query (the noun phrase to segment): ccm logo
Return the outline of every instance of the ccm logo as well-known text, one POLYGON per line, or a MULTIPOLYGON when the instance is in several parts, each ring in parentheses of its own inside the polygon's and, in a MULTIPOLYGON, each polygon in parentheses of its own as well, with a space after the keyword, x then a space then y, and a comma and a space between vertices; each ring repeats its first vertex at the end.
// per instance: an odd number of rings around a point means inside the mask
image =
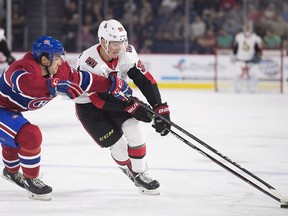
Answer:
POLYGON ((111 136, 114 132, 113 128, 112 130, 108 132, 108 133, 98 139, 101 141, 102 141, 106 139, 111 136))

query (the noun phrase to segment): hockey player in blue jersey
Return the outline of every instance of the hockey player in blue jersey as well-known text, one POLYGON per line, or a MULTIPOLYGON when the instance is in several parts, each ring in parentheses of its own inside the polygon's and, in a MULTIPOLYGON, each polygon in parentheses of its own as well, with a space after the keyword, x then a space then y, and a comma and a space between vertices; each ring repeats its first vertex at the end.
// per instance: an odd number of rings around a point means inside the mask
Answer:
POLYGON ((23 58, 14 62, 10 66, 0 77, 0 141, 2 148, 2 156, 4 165, 3 174, 4 178, 13 182, 29 191, 29 197, 33 199, 50 200, 51 198, 52 187, 51 187, 38 178, 40 168, 42 135, 38 126, 31 123, 22 114, 22 112, 39 109, 56 97, 58 93, 66 94, 69 98, 74 99, 84 92, 108 92, 117 98, 122 99, 119 91, 126 91, 131 94, 131 90, 126 82, 116 77, 111 78, 107 78, 84 71, 78 71, 72 68, 65 62, 61 56, 65 54, 64 48, 60 41, 48 36, 42 36, 33 43, 32 51, 25 54, 23 58), (19 172, 21 167, 23 173, 19 172))

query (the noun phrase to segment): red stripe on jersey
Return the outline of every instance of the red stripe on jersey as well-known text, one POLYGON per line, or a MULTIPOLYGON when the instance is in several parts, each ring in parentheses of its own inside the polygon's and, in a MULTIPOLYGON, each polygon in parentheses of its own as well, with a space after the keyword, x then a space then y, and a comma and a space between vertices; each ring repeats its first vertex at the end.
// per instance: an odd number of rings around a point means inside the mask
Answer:
POLYGON ((134 158, 135 160, 135 158, 139 159, 144 157, 146 154, 146 145, 144 145, 139 148, 134 148, 128 147, 128 154, 130 158, 134 158))
POLYGON ((8 127, 5 125, 1 123, 0 124, 0 130, 4 131, 6 133, 12 137, 14 138, 16 135, 16 133, 8 127))
POLYGON ((106 102, 99 97, 97 93, 96 93, 89 95, 89 98, 91 101, 97 108, 101 109, 104 105, 106 102))
POLYGON ((137 64, 136 66, 139 71, 152 83, 150 84, 156 84, 156 82, 153 77, 145 67, 143 63, 141 62, 143 61, 138 60, 137 64))
POLYGON ((152 84, 156 84, 156 82, 152 75, 147 71, 145 74, 145 78, 146 76, 147 78, 152 84))

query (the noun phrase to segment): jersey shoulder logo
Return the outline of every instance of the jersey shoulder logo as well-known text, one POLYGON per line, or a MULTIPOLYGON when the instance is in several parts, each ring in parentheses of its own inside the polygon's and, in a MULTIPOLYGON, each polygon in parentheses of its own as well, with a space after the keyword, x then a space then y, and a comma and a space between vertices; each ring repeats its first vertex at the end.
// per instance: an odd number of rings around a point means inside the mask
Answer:
POLYGON ((92 67, 93 68, 98 64, 95 60, 94 58, 90 57, 88 57, 85 61, 85 63, 92 67))
POLYGON ((132 47, 129 43, 126 48, 126 52, 128 52, 132 53, 132 47))
POLYGON ((138 60, 136 67, 137 67, 144 75, 147 71, 144 65, 141 61, 142 60, 138 60))

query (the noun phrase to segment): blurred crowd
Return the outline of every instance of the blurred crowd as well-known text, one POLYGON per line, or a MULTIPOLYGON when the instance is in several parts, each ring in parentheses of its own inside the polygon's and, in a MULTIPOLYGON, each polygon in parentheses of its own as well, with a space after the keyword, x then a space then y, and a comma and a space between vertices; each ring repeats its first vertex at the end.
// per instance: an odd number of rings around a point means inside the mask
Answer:
MULTIPOLYGON (((76 45, 80 37, 82 42, 80 49, 83 50, 98 42, 97 33, 98 26, 103 19, 115 18, 121 21, 128 32, 129 38, 129 43, 133 44, 139 53, 198 53, 202 54, 213 53, 216 47, 223 48, 231 48, 235 34, 242 30, 242 23, 247 19, 253 21, 254 26, 254 30, 263 40, 265 49, 277 49, 281 47, 288 48, 288 0, 174 0, 87 0, 83 1, 75 0, 65 0, 63 3, 63 9, 64 13, 58 16, 63 26, 62 38, 60 38, 69 52, 77 52, 79 48, 76 45), (82 2, 81 10, 79 10, 79 2, 82 2)), ((23 43, 16 34, 21 34, 25 21, 24 1, 14 1, 12 21, 13 29, 13 38, 17 38, 20 40, 13 40, 13 50, 21 49, 21 43, 23 43)))

